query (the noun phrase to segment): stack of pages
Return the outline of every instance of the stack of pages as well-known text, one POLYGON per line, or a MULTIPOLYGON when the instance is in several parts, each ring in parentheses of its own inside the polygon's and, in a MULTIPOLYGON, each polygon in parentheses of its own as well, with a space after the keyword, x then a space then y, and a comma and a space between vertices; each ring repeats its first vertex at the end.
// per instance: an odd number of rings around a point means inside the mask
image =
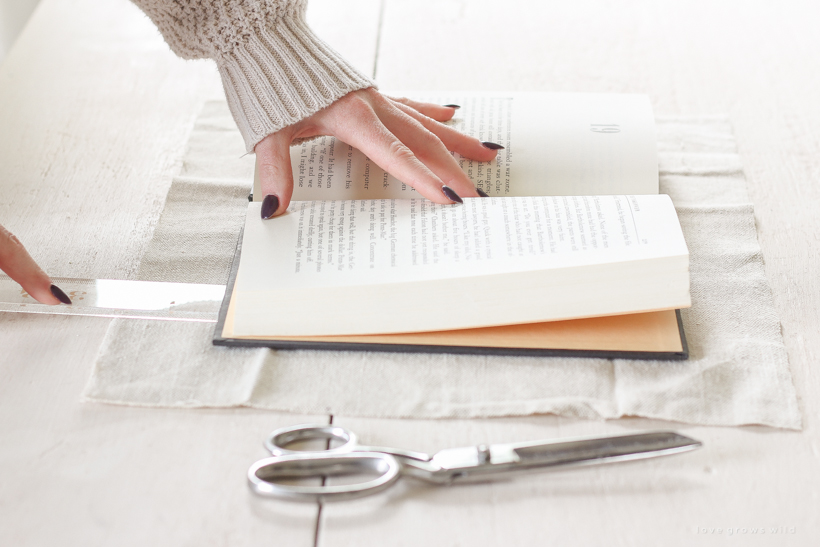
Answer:
POLYGON ((641 95, 511 94, 441 94, 424 99, 463 105, 452 124, 466 133, 505 146, 494 162, 482 163, 455 156, 466 173, 490 198, 466 198, 463 205, 438 205, 422 199, 416 191, 387 174, 354 148, 328 136, 291 148, 295 183, 294 199, 285 215, 262 222, 259 201, 250 203, 214 342, 223 345, 259 345, 283 348, 359 349, 472 353, 663 358, 686 358, 687 351, 678 309, 690 306, 688 250, 670 197, 658 194, 658 167, 653 115, 648 98, 641 95))

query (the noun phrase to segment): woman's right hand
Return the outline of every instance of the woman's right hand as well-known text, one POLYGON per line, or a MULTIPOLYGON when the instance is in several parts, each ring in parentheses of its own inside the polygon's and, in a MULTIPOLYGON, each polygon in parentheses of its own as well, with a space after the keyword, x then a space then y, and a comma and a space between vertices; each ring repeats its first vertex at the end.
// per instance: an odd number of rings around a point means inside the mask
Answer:
POLYGON ((0 269, 15 281, 20 284, 27 293, 41 303, 55 305, 62 303, 71 304, 70 298, 60 289, 52 283, 50 279, 31 257, 22 244, 12 233, 0 225, 0 269))
POLYGON ((445 106, 387 97, 372 87, 352 92, 311 116, 266 137, 256 145, 255 151, 262 193, 265 197, 261 207, 262 218, 267 219, 286 212, 293 192, 293 177, 290 155, 290 145, 294 140, 324 135, 332 135, 357 148, 388 173, 417 190, 421 196, 441 205, 462 202, 461 198, 482 196, 451 154, 450 150, 471 159, 487 162, 493 160, 502 146, 465 135, 442 123, 454 117, 456 106, 445 106))

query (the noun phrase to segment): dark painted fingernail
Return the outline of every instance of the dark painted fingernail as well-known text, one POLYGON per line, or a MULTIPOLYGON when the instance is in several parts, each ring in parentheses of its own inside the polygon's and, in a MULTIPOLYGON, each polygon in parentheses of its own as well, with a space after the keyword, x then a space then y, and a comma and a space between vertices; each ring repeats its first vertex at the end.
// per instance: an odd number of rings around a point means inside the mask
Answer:
POLYGON ((492 150, 496 150, 505 149, 505 147, 496 143, 490 142, 482 142, 482 145, 487 148, 492 150))
POLYGON ((452 104, 443 105, 443 106, 455 109, 459 109, 461 108, 460 105, 452 104))
POLYGON ((442 191, 445 196, 453 202, 458 203, 463 203, 462 199, 457 193, 447 186, 442 186, 442 191))
POLYGON ((51 292, 61 303, 71 305, 72 303, 71 299, 58 287, 53 284, 49 287, 51 292))
POLYGON ((270 219, 276 212, 279 207, 279 200, 277 196, 270 194, 266 195, 262 203, 261 212, 261 217, 263 220, 270 219))
POLYGON ((480 188, 476 188, 476 190, 480 197, 489 197, 489 195, 480 188))

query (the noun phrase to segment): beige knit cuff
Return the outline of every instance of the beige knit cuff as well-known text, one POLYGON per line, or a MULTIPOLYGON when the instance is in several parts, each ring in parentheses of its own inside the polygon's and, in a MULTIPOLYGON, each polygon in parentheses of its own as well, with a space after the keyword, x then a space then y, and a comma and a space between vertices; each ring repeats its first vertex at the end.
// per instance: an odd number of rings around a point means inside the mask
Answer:
POLYGON ((311 115, 352 91, 375 86, 374 82, 359 72, 313 33, 302 17, 277 19, 272 28, 259 31, 229 53, 216 59, 230 109, 244 139, 248 152, 252 152, 256 144, 266 136, 311 115))

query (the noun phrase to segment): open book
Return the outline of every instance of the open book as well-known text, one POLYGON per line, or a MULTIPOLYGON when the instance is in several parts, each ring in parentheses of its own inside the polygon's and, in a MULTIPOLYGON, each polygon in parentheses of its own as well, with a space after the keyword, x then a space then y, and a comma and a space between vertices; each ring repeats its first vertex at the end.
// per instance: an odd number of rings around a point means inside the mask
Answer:
POLYGON ((292 148, 295 192, 287 214, 267 222, 260 219, 260 202, 250 202, 241 243, 215 343, 255 342, 276 347, 340 347, 431 350, 514 353, 520 349, 682 355, 686 352, 676 309, 689 306, 688 252, 671 200, 658 192, 657 155, 651 106, 645 96, 582 94, 510 94, 497 95, 441 95, 424 99, 462 105, 453 123, 457 129, 504 146, 494 162, 483 163, 457 157, 464 171, 490 198, 466 198, 463 205, 439 205, 428 202, 345 143, 326 137, 292 148))

